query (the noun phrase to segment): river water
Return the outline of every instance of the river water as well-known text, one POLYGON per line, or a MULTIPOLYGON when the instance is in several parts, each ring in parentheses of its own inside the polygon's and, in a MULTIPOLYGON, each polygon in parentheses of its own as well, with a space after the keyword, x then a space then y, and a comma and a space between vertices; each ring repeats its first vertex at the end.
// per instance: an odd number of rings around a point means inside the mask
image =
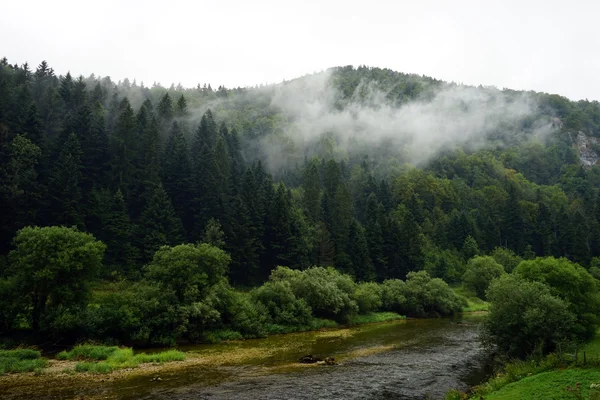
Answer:
POLYGON ((61 387, 60 383, 43 393, 38 388, 28 396, 26 386, 8 396, 12 399, 33 398, 66 399, 99 398, 128 400, 133 399, 163 400, 170 399, 190 400, 205 399, 225 400, 234 399, 442 399, 449 389, 456 388, 463 390, 480 382, 486 375, 487 357, 479 341, 480 316, 465 316, 463 320, 437 319, 418 319, 361 326, 355 328, 274 336, 264 339, 231 342, 218 345, 191 346, 183 349, 214 362, 161 372, 159 381, 148 375, 81 386, 61 387), (329 356, 335 356, 338 366, 301 365, 297 360, 307 353, 323 358, 329 356))
POLYGON ((124 394, 123 398, 164 399, 180 399, 184 400, 201 399, 441 399, 448 390, 454 388, 465 390, 470 386, 478 383, 485 377, 487 358, 479 342, 479 318, 470 318, 459 322, 445 319, 411 320, 353 328, 343 335, 313 333, 279 336, 263 340, 245 341, 239 350, 243 351, 249 346, 273 350, 266 359, 241 365, 221 366, 217 375, 206 370, 192 371, 164 386, 156 385, 149 390, 146 384, 138 393, 124 394), (306 354, 322 356, 333 356, 340 360, 339 365, 331 366, 290 367, 289 363, 306 354), (282 341, 295 341, 293 346, 280 346, 282 341))

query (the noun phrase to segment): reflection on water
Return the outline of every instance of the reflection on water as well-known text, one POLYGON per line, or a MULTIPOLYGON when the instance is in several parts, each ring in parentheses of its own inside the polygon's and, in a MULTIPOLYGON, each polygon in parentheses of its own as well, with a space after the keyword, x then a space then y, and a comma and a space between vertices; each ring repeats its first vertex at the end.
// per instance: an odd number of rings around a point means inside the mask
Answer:
POLYGON ((101 398, 136 399, 316 399, 410 399, 441 398, 449 388, 466 388, 481 381, 484 372, 485 356, 478 341, 480 317, 465 317, 463 323, 442 319, 407 320, 334 331, 302 333, 216 345, 191 346, 182 349, 215 360, 214 365, 192 366, 180 371, 161 374, 161 382, 151 382, 148 376, 138 377, 83 388, 71 387, 51 397, 56 399, 95 395, 101 398), (297 363, 298 358, 310 353, 319 357, 333 356, 340 364, 335 366, 308 366, 297 363))

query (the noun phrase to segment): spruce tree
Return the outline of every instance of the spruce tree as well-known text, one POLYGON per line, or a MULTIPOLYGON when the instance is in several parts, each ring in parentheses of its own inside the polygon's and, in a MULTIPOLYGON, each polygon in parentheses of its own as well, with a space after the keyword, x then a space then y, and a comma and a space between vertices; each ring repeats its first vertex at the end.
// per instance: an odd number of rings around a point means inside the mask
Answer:
POLYGON ((39 206, 40 189, 37 180, 38 175, 37 168, 42 151, 24 135, 17 135, 4 150, 0 141, 0 186, 0 207, 2 211, 0 215, 0 254, 4 254, 10 246, 10 242, 16 231, 28 225, 34 224, 39 206))
POLYGON ((378 278, 384 277, 387 270, 387 261, 384 250, 385 242, 383 231, 383 225, 385 225, 385 216, 383 205, 377 202, 376 195, 372 193, 367 197, 366 209, 365 236, 374 269, 378 278))
POLYGON ((218 220, 211 218, 208 222, 203 237, 202 242, 207 243, 213 246, 223 249, 225 245, 225 235, 218 220))
POLYGON ((187 116, 188 111, 187 110, 187 101, 183 94, 182 94, 177 101, 175 109, 175 115, 180 118, 187 116))
POLYGON ((185 230, 189 233, 193 227, 191 211, 192 191, 192 169, 190 161, 187 143, 179 123, 173 121, 169 138, 167 143, 163 160, 162 177, 165 190, 169 196, 176 212, 179 217, 183 222, 185 230))
POLYGON ((132 242, 135 230, 127 211, 124 197, 121 191, 117 190, 112 197, 106 207, 106 209, 102 216, 102 241, 108 246, 105 255, 105 264, 110 269, 106 272, 117 272, 132 277, 139 276, 139 272, 137 269, 137 262, 139 255, 138 250, 133 246, 132 242))
POLYGON ((321 193, 321 184, 316 161, 313 160, 305 167, 303 179, 303 186, 304 190, 303 197, 303 203, 306 214, 312 222, 318 222, 320 217, 321 193))
POLYGON ((361 281, 365 282, 374 280, 376 276, 374 267, 370 256, 368 247, 363 228, 355 218, 350 224, 349 228, 348 243, 346 251, 351 262, 352 266, 352 270, 347 272, 351 273, 355 277, 357 281, 361 281))
POLYGON ((81 200, 82 196, 81 192, 80 183, 82 175, 81 156, 81 149, 76 136, 73 132, 68 138, 62 150, 59 155, 52 172, 50 176, 49 186, 50 206, 50 213, 52 217, 52 223, 55 225, 76 226, 83 229, 84 219, 81 208, 81 200))
POLYGON ((176 214, 166 192, 160 184, 154 190, 145 209, 142 212, 138 226, 138 232, 137 237, 141 239, 142 260, 144 263, 150 260, 156 251, 163 245, 167 245, 174 246, 183 242, 183 228, 180 220, 176 214))
POLYGON ((168 127, 171 123, 174 117, 174 113, 172 101, 168 91, 161 99, 157 107, 157 112, 159 121, 162 126, 168 127))
POLYGON ((134 174, 134 160, 139 142, 137 141, 136 124, 134 113, 128 100, 124 99, 119 105, 120 112, 116 122, 114 133, 110 137, 111 167, 111 180, 112 186, 121 190, 126 198, 133 185, 134 174))
POLYGON ((196 132, 192 146, 192 201, 191 205, 193 217, 192 237, 196 240, 200 240, 208 221, 212 217, 220 220, 224 219, 224 213, 222 200, 223 196, 220 184, 220 173, 215 156, 214 148, 217 140, 217 135, 216 125, 209 110, 204 115, 196 132))

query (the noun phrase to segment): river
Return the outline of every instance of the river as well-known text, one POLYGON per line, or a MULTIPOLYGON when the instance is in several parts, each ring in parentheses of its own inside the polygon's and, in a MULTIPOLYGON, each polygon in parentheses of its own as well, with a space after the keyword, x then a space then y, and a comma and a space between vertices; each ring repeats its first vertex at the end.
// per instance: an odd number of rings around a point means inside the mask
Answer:
MULTIPOLYGON (((454 388, 465 389, 480 382, 485 376, 486 356, 479 341, 479 325, 482 318, 475 316, 466 316, 460 322, 447 319, 414 319, 345 329, 274 336, 270 338, 182 348, 193 356, 215 360, 214 364, 196 365, 158 373, 160 377, 144 375, 78 387, 76 385, 59 390, 55 386, 44 398, 61 399, 65 398, 153 399, 157 400, 170 399, 190 400, 205 399, 442 399, 447 390, 454 388), (339 364, 334 366, 301 365, 296 361, 306 353, 321 357, 334 356, 339 364)), ((23 397, 16 395, 10 398, 27 398, 22 391, 23 397)))

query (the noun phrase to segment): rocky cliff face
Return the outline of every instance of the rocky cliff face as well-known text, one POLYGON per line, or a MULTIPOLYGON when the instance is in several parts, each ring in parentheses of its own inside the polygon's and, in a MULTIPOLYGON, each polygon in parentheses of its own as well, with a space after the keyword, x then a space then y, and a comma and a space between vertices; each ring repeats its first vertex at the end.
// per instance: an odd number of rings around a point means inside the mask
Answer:
POLYGON ((600 139, 593 137, 587 135, 581 131, 576 134, 570 133, 573 144, 577 148, 579 155, 582 166, 590 168, 594 165, 600 165, 600 139))

